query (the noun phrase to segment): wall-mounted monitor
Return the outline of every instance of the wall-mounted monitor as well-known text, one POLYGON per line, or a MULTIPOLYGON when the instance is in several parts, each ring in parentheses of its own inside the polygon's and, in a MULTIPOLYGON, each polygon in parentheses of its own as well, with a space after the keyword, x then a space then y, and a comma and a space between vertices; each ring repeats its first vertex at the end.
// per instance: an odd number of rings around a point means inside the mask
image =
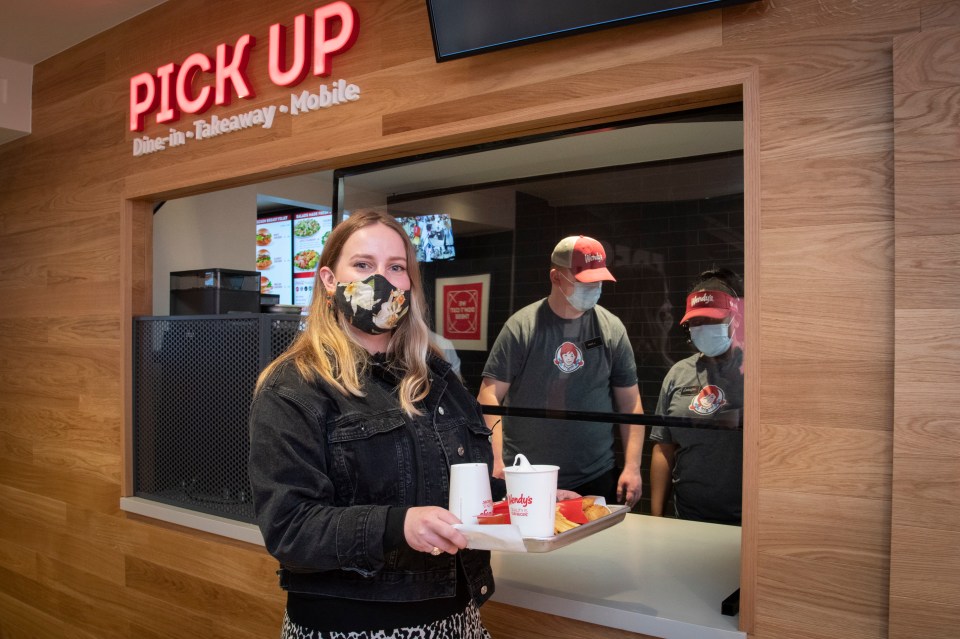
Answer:
POLYGON ((410 217, 398 217, 397 221, 403 226, 411 240, 417 250, 417 262, 430 262, 442 260, 452 260, 455 256, 454 241, 451 218, 446 214, 433 214, 410 217))
POLYGON ((427 4, 436 58, 439 62, 508 47, 518 46, 552 38, 560 37, 688 12, 714 9, 757 0, 469 0, 427 0, 427 4))

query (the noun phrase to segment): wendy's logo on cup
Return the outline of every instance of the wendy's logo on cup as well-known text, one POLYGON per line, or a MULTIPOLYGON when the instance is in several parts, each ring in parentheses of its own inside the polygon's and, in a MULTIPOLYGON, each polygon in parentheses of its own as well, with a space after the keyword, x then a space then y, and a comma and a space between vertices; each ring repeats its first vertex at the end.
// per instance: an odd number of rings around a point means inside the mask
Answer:
POLYGON ((516 504, 521 506, 526 507, 530 506, 534 501, 532 497, 521 494, 518 496, 509 495, 508 504, 516 504))

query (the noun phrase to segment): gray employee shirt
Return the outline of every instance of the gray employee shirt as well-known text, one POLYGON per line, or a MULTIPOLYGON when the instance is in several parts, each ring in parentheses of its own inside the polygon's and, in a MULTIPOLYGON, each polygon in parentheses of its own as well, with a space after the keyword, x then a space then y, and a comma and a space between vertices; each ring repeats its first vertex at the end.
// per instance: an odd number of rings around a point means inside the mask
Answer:
MULTIPOLYGON (((633 352, 623 324, 616 316, 599 306, 572 320, 559 318, 544 299, 521 309, 510 317, 494 343, 482 376, 509 383, 510 387, 503 401, 504 406, 582 411, 614 412, 612 387, 630 387, 638 382, 633 352)), ((591 422, 512 417, 503 419, 503 458, 506 465, 512 465, 516 453, 522 453, 533 464, 559 465, 558 487, 568 489, 593 480, 614 467, 612 424, 591 422)))
MULTIPOLYGON (((742 429, 707 429, 653 426, 649 437, 652 441, 677 444, 672 475, 674 502, 677 517, 685 519, 734 524, 741 522, 742 429)), ((657 415, 703 419, 721 419, 736 410, 742 415, 743 397, 742 351, 738 349, 729 359, 705 358, 699 353, 678 362, 672 367, 663 382, 656 411, 657 415)))

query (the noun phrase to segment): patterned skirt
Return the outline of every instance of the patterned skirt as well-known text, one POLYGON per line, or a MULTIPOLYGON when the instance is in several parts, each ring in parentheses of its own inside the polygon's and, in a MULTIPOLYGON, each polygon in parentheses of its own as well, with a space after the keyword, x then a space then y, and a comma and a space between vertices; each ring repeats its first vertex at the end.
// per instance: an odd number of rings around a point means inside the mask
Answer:
POLYGON ((483 624, 477 607, 472 601, 465 610, 440 620, 420 626, 400 628, 392 630, 328 631, 313 630, 293 623, 285 613, 281 639, 492 639, 483 624))

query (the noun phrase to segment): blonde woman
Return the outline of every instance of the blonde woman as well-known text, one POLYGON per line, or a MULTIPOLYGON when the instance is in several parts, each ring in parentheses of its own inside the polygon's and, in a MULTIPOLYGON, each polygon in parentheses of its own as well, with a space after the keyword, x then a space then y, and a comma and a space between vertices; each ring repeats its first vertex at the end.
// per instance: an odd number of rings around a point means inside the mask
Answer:
POLYGON ((376 211, 357 211, 332 231, 321 257, 307 325, 289 349, 260 375, 251 411, 250 474, 257 517, 268 550, 280 563, 280 585, 288 592, 282 638, 385 637, 488 638, 477 609, 494 592, 488 552, 464 549, 468 540, 452 526, 460 521, 447 509, 450 464, 493 461, 489 435, 476 402, 430 342, 421 283, 413 246, 394 218, 376 211))

